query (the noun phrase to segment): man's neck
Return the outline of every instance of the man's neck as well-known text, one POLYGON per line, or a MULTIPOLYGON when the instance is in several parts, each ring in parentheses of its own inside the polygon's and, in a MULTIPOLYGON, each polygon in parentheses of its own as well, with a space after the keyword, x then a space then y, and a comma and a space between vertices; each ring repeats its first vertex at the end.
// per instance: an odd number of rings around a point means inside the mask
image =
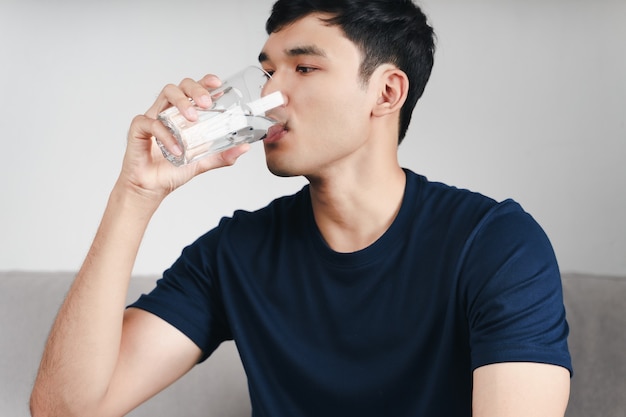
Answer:
POLYGON ((400 166, 396 164, 382 169, 367 169, 360 171, 354 170, 333 175, 331 180, 312 179, 310 189, 314 215, 318 227, 327 244, 335 251, 345 253, 354 252, 368 247, 382 236, 393 222, 399 211, 404 194, 406 183, 406 175, 400 166))

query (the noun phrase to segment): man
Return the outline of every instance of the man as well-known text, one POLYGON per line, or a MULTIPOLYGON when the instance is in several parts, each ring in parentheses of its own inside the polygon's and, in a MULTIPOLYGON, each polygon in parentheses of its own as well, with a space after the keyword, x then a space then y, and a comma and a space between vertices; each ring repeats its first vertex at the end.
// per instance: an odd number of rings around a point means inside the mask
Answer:
POLYGON ((174 154, 181 153, 167 129, 154 118, 172 104, 193 121, 197 116, 188 98, 205 108, 211 104, 207 91, 221 83, 212 75, 167 86, 147 113, 132 120, 122 171, 112 192, 97 235, 52 329, 30 403, 34 416, 115 416, 124 414, 176 380, 213 351, 224 340, 235 339, 248 377, 254 416, 563 416, 567 402, 571 367, 558 269, 548 240, 534 220, 511 200, 499 203, 478 194, 430 182, 397 164, 397 146, 404 136, 415 103, 423 91, 432 66, 433 33, 421 11, 409 1, 368 0, 334 1, 278 0, 267 24, 269 37, 258 59, 271 76, 265 91, 282 91, 286 103, 270 115, 283 126, 264 141, 268 169, 278 176, 304 175, 310 183, 297 194, 278 199, 256 213, 237 212, 185 249, 154 290, 126 310, 123 303, 136 253, 149 219, 167 194, 200 173, 232 163, 247 150, 248 144, 177 169, 160 155, 153 137, 159 138, 174 154))

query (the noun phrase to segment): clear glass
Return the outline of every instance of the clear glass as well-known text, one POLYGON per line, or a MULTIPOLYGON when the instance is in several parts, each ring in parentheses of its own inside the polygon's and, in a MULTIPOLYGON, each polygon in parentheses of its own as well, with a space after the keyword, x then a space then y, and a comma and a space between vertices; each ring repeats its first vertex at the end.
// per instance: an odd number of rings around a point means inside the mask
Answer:
POLYGON ((169 108, 159 114, 158 118, 172 131, 182 151, 182 155, 176 156, 170 153, 158 139, 157 141, 165 158, 177 166, 191 163, 206 156, 223 151, 243 143, 251 143, 264 138, 268 129, 277 122, 266 117, 266 112, 283 104, 283 96, 279 91, 262 98, 261 93, 270 76, 262 68, 250 66, 224 81, 221 87, 210 91, 213 102, 212 108, 206 109, 196 107, 199 119, 195 122, 190 122, 174 107, 169 108))

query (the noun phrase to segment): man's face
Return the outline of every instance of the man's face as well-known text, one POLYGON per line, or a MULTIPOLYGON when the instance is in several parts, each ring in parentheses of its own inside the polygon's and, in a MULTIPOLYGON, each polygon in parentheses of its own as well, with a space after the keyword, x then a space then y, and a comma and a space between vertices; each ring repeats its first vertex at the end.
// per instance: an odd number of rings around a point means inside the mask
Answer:
POLYGON ((264 144, 268 167, 274 174, 282 176, 304 175, 310 178, 321 175, 328 170, 350 163, 363 149, 368 137, 372 103, 376 99, 360 79, 359 71, 362 57, 357 47, 345 37, 341 29, 336 26, 329 26, 318 18, 326 15, 313 14, 303 18, 277 32, 270 35, 259 57, 262 67, 273 76, 265 88, 265 94, 280 90, 285 97, 285 105, 270 112, 270 116, 281 122, 285 128, 271 130, 264 144))

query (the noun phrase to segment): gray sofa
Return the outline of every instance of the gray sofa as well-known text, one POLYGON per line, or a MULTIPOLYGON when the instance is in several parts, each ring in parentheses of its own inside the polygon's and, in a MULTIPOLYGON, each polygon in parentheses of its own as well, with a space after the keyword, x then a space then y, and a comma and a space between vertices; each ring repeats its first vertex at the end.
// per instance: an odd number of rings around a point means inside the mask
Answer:
MULTIPOLYGON (((563 279, 565 301, 571 330, 570 345, 575 369, 567 417, 626 417, 626 277, 622 278, 573 274, 564 274, 563 279)), ((45 273, 3 272, 0 276, 0 416, 20 417, 28 416, 28 398, 47 334, 62 299, 73 277, 71 273, 45 273)), ((245 376, 234 343, 228 342, 223 344, 212 357, 165 391, 132 412, 129 416, 239 417, 251 415, 245 376)), ((137 276, 132 281, 128 300, 134 300, 140 293, 148 291, 154 284, 154 278, 137 276)))

